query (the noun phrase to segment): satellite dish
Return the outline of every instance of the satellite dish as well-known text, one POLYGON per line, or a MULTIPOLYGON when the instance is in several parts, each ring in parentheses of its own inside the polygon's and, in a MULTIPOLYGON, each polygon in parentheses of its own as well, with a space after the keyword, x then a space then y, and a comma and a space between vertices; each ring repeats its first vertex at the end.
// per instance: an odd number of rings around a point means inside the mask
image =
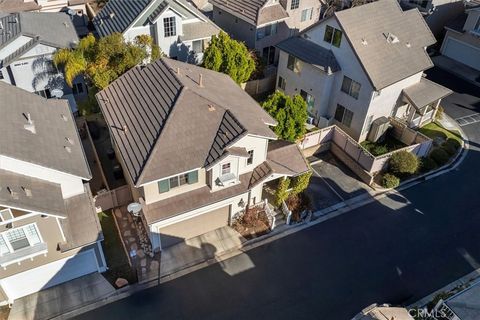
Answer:
POLYGON ((135 203, 130 203, 127 207, 127 211, 133 215, 137 217, 140 216, 140 213, 142 209, 142 205, 139 203, 133 202, 135 203))
POLYGON ((64 94, 63 90, 59 89, 54 89, 50 91, 52 96, 57 98, 61 98, 64 94))

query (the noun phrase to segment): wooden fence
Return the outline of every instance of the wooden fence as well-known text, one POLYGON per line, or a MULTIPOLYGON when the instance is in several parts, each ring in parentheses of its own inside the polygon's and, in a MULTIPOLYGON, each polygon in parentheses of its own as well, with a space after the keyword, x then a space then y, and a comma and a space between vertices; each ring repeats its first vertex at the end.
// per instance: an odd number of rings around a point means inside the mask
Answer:
POLYGON ((110 209, 129 204, 133 201, 133 197, 129 185, 125 185, 118 188, 111 190, 105 190, 101 192, 98 192, 96 196, 94 197, 94 201, 97 212, 101 212, 110 209))
POLYGON ((277 75, 273 74, 261 79, 248 81, 245 83, 241 84, 241 86, 248 94, 253 96, 274 90, 275 86, 276 78, 276 76, 277 75))

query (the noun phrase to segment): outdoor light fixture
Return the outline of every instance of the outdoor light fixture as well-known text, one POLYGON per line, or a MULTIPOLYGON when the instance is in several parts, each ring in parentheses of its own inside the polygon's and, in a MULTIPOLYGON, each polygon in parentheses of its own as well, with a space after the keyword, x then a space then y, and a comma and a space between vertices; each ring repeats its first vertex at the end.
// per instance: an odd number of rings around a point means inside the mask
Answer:
POLYGON ((243 199, 242 197, 238 204, 240 208, 241 206, 242 208, 245 207, 245 203, 243 199))

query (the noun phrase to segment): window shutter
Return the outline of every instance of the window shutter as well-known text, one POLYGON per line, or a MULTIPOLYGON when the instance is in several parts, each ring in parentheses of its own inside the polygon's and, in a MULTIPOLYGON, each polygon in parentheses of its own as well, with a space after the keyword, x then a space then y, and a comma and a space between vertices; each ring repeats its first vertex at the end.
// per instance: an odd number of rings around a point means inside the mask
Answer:
POLYGON ((158 184, 159 193, 168 192, 170 190, 169 181, 168 179, 164 179, 166 180, 159 181, 158 184))
POLYGON ((190 184, 197 183, 198 181, 198 171, 193 171, 188 173, 188 183, 190 184))

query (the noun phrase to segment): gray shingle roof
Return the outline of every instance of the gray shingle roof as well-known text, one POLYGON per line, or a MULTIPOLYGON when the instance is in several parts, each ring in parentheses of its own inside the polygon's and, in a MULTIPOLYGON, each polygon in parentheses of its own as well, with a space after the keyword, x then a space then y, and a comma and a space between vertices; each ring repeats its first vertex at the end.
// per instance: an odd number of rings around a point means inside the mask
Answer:
POLYGON ((67 101, 62 99, 47 99, 19 88, 0 81, 0 95, 2 102, 0 106, 0 154, 6 156, 63 172, 87 179, 91 178, 90 170, 86 161, 75 123, 67 101), (24 128, 29 113, 37 133, 34 134, 24 128))
POLYGON ((103 37, 116 32, 123 33, 135 20, 154 0, 110 0, 102 9, 93 20, 93 23, 99 35, 103 37))
POLYGON ((221 30, 216 25, 209 21, 205 22, 201 21, 203 22, 198 22, 183 24, 182 29, 184 35, 180 36, 181 41, 187 41, 199 39, 209 38, 214 35, 218 34, 221 30))
POLYGON ((285 40, 276 45, 280 49, 296 57, 301 60, 318 68, 325 72, 336 72, 341 69, 332 51, 327 49, 301 37, 296 36, 285 40))
POLYGON ((240 18, 253 25, 257 25, 259 14, 259 10, 265 5, 268 0, 234 0, 236 1, 228 0, 209 0, 213 5, 226 11, 240 18))
POLYGON ((399 81, 433 66, 433 64, 424 48, 435 43, 435 39, 418 9, 403 12, 396 0, 381 0, 338 12, 334 15, 339 23, 365 71, 375 89, 379 90, 399 81), (391 43, 387 41, 388 33, 398 38, 398 43, 391 43), (366 40, 367 45, 363 44, 366 40))
POLYGON ((0 0, 0 12, 15 13, 15 12, 30 11, 39 10, 41 7, 35 1, 15 0, 0 0))
POLYGON ((451 90, 429 80, 423 77, 418 83, 411 86, 403 90, 403 93, 408 99, 410 101, 419 109, 429 104, 445 97, 451 94, 452 92, 451 90))
POLYGON ((281 174, 289 176, 295 176, 306 172, 310 170, 308 163, 296 143, 280 140, 269 142, 267 156, 267 160, 268 164, 274 173, 281 174))
POLYGON ((289 17, 288 13, 285 10, 282 5, 278 4, 274 4, 276 5, 271 5, 264 7, 260 9, 258 14, 258 18, 256 22, 257 25, 261 25, 266 24, 272 22, 283 20, 289 17))
POLYGON ((248 133, 275 139, 275 134, 267 127, 276 123, 257 103, 226 75, 196 66, 165 58, 143 67, 135 67, 96 95, 120 154, 132 179, 137 186, 149 182, 179 173, 202 167, 224 154, 223 148, 227 148, 242 135, 248 133), (203 85, 199 86, 200 73, 203 78, 203 85), (228 131, 228 136, 223 135, 228 131))

